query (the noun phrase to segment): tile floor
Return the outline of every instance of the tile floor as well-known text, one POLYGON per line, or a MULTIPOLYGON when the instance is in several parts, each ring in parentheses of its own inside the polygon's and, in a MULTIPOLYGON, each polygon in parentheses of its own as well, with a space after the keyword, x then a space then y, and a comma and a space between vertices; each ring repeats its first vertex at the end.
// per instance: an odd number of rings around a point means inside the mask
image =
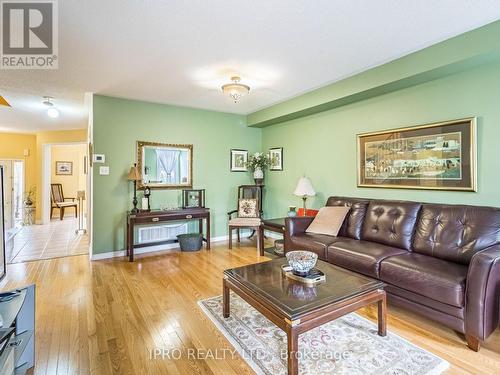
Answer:
POLYGON ((6 259, 7 263, 17 263, 43 259, 47 259, 82 254, 88 254, 89 240, 87 234, 75 234, 75 231, 78 227, 78 219, 69 217, 61 221, 55 218, 48 225, 35 225, 23 227, 11 240, 6 243, 6 259))

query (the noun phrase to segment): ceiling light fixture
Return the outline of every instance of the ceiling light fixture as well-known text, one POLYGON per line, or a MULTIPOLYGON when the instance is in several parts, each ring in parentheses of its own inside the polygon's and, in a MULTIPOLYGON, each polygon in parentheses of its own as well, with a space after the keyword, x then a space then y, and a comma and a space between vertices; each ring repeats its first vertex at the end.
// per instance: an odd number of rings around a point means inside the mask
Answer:
POLYGON ((60 114, 59 110, 55 107, 51 100, 53 99, 52 97, 48 96, 43 96, 44 100, 41 103, 49 107, 47 110, 47 115, 52 118, 58 118, 60 114))
POLYGON ((227 95, 236 103, 244 96, 249 94, 250 88, 249 86, 239 83, 241 78, 237 76, 233 76, 231 79, 232 83, 226 84, 221 87, 224 94, 227 95))

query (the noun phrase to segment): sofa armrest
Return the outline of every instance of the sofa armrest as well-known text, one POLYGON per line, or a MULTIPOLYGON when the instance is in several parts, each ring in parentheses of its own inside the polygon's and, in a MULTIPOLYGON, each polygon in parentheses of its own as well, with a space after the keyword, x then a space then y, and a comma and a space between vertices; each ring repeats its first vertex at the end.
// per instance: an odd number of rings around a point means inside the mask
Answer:
POLYGON ((314 217, 305 216, 297 216, 295 217, 289 217, 285 219, 285 230, 286 234, 290 236, 294 236, 301 233, 304 233, 308 227, 314 219, 314 217))
POLYGON ((474 336, 480 340, 484 340, 499 326, 500 312, 500 245, 495 245, 479 252, 473 256, 469 265, 466 284, 465 327, 465 333, 470 336, 474 336))
POLYGON ((301 233, 304 233, 312 221, 313 221, 314 217, 302 216, 298 216, 294 217, 289 217, 285 219, 284 249, 285 253, 293 249, 291 239, 291 237, 301 233))

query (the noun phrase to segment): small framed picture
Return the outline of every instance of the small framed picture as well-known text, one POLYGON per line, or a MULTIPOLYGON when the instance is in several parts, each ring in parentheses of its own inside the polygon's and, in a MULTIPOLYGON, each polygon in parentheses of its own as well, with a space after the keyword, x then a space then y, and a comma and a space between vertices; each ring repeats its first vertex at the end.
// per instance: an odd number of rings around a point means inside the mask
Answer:
POLYGON ((73 163, 69 161, 56 161, 56 175, 72 175, 73 173, 73 163))
POLYGON ((248 155, 248 151, 246 150, 232 149, 230 151, 230 171, 233 172, 246 172, 248 171, 247 167, 248 155))
POLYGON ((282 171, 283 169, 283 148, 271 148, 269 151, 270 165, 269 169, 273 171, 282 171))

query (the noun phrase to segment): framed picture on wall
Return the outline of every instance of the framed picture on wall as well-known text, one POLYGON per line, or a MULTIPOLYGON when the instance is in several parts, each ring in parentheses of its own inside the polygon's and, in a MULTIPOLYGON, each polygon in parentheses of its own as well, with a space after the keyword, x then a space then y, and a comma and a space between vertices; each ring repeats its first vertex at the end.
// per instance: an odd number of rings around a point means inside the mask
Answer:
POLYGON ((73 163, 69 161, 56 161, 56 175, 72 175, 73 173, 73 163))
POLYGON ((230 171, 233 172, 246 172, 248 171, 247 167, 248 155, 248 150, 232 149, 230 151, 230 171))
POLYGON ((423 189, 477 191, 476 117, 456 120, 371 133, 359 134, 357 138, 358 144, 358 187, 367 187, 423 189))
POLYGON ((282 171, 283 169, 283 148, 271 148, 269 151, 270 164, 269 169, 272 171, 282 171))

